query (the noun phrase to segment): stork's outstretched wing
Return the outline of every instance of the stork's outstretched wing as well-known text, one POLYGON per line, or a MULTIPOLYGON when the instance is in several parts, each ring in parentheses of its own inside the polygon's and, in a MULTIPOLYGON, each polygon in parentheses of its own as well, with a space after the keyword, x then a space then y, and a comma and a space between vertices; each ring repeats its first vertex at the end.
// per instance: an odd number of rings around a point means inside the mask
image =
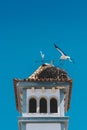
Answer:
POLYGON ((54 46, 61 54, 66 56, 66 55, 54 42, 54 46))

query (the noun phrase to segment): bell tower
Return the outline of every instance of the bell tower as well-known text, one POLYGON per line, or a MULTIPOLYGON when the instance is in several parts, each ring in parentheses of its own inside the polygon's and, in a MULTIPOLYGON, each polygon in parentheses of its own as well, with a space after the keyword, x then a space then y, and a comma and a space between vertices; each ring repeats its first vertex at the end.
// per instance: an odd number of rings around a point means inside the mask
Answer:
POLYGON ((26 79, 14 79, 14 89, 16 102, 16 106, 17 110, 21 113, 22 116, 18 118, 19 130, 49 130, 47 129, 54 130, 68 130, 68 125, 69 117, 65 116, 65 114, 68 110, 70 106, 70 101, 72 86, 72 79, 69 78, 67 73, 62 69, 61 69, 49 64, 43 64, 30 76, 26 79))

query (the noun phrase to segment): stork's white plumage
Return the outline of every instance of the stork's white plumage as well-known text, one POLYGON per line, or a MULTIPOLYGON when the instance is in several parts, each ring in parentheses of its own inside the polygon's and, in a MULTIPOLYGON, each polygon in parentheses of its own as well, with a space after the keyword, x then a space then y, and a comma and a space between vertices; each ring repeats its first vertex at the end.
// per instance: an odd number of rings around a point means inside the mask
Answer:
POLYGON ((71 56, 66 55, 56 44, 54 44, 55 48, 61 53, 60 60, 70 60, 68 61, 73 62, 70 57, 71 56))

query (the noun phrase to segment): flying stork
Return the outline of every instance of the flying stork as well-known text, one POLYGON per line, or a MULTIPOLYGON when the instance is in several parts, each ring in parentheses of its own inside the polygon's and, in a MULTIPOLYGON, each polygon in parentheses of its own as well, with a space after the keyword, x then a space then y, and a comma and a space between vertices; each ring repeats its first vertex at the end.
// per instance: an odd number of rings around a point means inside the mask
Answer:
POLYGON ((70 60, 68 61, 73 62, 71 58, 69 57, 71 56, 66 55, 54 42, 54 47, 61 53, 60 60, 70 60))

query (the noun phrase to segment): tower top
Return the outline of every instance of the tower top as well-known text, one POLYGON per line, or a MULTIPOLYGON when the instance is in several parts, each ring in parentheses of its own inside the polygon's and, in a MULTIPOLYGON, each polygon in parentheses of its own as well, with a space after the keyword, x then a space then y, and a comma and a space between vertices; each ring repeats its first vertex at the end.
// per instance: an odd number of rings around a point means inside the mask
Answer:
POLYGON ((67 111, 69 109, 70 105, 70 101, 72 86, 72 79, 69 78, 68 73, 64 70, 60 68, 54 66, 50 64, 45 64, 47 63, 43 64, 32 74, 32 75, 25 79, 14 79, 14 87, 16 102, 16 106, 19 112, 20 110, 21 112, 20 108, 21 108, 19 104, 20 104, 21 100, 19 102, 19 99, 23 94, 22 90, 25 89, 32 89, 32 87, 35 87, 37 89, 41 89, 42 85, 43 86, 47 89, 49 88, 50 89, 53 87, 61 89, 64 89, 64 93, 67 93, 67 99, 65 102, 66 106, 66 110, 64 111, 67 111), (67 104, 66 102, 67 101, 67 104))

